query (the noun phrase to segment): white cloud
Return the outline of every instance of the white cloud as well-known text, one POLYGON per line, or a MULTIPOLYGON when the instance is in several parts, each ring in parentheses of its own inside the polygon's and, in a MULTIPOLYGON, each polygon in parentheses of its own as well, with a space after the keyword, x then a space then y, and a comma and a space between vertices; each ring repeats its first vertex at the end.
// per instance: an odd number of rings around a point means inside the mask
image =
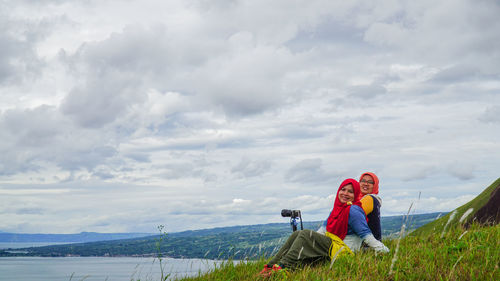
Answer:
POLYGON ((385 198, 381 209, 384 214, 389 215, 398 215, 407 214, 409 210, 411 214, 418 213, 441 212, 448 212, 472 200, 476 196, 470 195, 462 195, 464 196, 450 197, 444 197, 440 198, 432 197, 423 197, 418 200, 418 198, 400 198, 396 199, 390 198, 385 198))
POLYGON ((286 1, 167 1, 49 1, 2 1, 0 12, 0 128, 0 217, 0 230, 32 232, 125 231, 154 232, 158 224, 167 225, 167 231, 219 226, 283 221, 279 211, 284 208, 302 209, 305 220, 323 220, 331 209, 336 188, 344 178, 355 178, 367 169, 380 175, 384 215, 404 213, 419 191, 423 195, 417 212, 448 211, 472 198, 498 177, 496 152, 500 150, 498 142, 500 73, 498 5, 490 1, 374 1, 317 1, 297 4, 286 1))
POLYGON ((500 123, 500 106, 496 105, 492 106, 488 106, 485 110, 484 113, 480 115, 479 120, 488 123, 500 123))
POLYGON ((313 184, 324 181, 333 176, 333 175, 326 173, 322 168, 322 160, 317 158, 315 159, 308 159, 302 160, 290 168, 285 175, 285 180, 292 182, 299 182, 309 184, 313 184))
POLYGON ((243 157, 239 163, 231 169, 231 173, 237 174, 244 177, 252 177, 259 176, 270 171, 271 166, 271 162, 270 160, 258 161, 252 161, 249 159, 245 157, 243 157))

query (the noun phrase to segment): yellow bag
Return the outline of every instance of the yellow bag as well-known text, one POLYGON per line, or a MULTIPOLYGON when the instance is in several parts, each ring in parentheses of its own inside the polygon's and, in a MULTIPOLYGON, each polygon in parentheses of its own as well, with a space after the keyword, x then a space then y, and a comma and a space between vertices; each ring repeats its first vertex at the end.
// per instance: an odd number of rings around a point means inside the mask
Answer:
POLYGON ((336 256, 344 255, 347 254, 354 255, 354 254, 348 246, 337 236, 336 235, 326 231, 325 235, 330 238, 331 238, 332 242, 329 251, 330 258, 332 259, 336 256))

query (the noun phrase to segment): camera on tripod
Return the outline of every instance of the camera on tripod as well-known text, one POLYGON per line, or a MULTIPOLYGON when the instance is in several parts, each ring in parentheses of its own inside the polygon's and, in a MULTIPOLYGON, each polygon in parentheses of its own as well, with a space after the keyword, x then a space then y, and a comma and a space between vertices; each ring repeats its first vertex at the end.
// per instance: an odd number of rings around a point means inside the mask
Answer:
POLYGON ((297 219, 301 220, 300 221, 301 230, 303 230, 303 227, 301 215, 301 211, 299 210, 295 210, 283 209, 281 212, 282 217, 290 217, 290 223, 293 231, 295 231, 297 230, 297 226, 298 224, 297 219))

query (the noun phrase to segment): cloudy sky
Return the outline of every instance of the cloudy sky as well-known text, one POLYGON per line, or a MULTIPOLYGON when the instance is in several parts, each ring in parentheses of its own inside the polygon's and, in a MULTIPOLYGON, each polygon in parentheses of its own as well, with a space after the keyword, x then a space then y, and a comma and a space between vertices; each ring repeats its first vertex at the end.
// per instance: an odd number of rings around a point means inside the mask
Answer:
POLYGON ((472 199, 500 176, 500 2, 493 0, 352 1, 170 0, 0 0, 0 231, 29 233, 122 232, 156 232, 159 224, 169 232, 226 226, 288 221, 279 215, 282 208, 301 209, 305 221, 325 219, 333 205, 333 195, 342 180, 371 170, 379 175, 383 215, 404 214, 413 202, 413 213, 449 211, 472 199))

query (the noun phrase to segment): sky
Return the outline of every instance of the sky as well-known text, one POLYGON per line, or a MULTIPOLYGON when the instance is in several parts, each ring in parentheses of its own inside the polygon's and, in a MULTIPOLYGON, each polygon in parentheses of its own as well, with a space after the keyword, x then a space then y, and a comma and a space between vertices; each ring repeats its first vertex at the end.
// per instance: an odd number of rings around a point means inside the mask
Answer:
POLYGON ((16 0, 0 0, 0 231, 24 233, 131 232, 155 233, 161 224, 166 232, 289 221, 279 215, 282 209, 301 209, 303 221, 326 220, 339 184, 346 178, 357 178, 367 170, 379 175, 383 217, 411 213, 448 212, 471 200, 500 176, 500 2, 492 0, 351 1, 173 0, 16 0))

